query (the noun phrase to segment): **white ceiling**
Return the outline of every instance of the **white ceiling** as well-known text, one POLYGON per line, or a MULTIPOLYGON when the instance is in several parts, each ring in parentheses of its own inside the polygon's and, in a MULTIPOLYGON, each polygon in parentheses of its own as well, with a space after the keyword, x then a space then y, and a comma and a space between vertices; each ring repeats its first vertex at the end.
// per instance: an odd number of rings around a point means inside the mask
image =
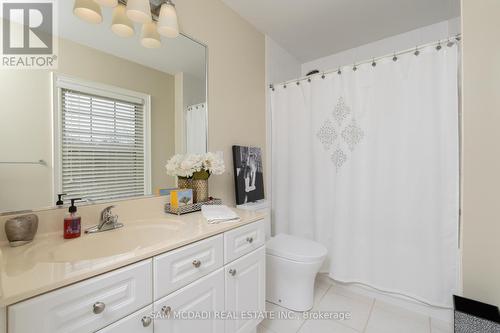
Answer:
POLYGON ((59 12, 58 29, 60 36, 73 41, 146 66, 161 71, 171 74, 183 72, 204 80, 206 73, 206 51, 204 46, 184 36, 173 39, 163 38, 161 49, 146 49, 140 45, 140 25, 135 26, 135 36, 128 38, 121 38, 115 35, 110 29, 112 12, 111 8, 103 8, 103 23, 96 25, 86 23, 73 15, 73 1, 65 0, 59 2, 58 7, 59 12))
POLYGON ((261 31, 269 36, 303 63, 345 50, 421 27, 449 19, 460 15, 460 0, 250 0, 222 0, 261 31))

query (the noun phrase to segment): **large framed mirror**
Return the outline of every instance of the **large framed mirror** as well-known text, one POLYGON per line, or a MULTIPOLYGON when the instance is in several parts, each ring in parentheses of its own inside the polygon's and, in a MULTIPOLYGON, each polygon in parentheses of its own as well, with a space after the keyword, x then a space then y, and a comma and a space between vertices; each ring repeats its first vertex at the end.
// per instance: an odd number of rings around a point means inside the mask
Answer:
POLYGON ((45 209, 55 207, 59 193, 66 193, 66 199, 77 197, 88 203, 100 203, 159 194, 160 190, 175 187, 175 179, 166 175, 165 166, 168 159, 176 153, 204 153, 207 149, 208 124, 207 85, 207 47, 182 33, 176 38, 162 38, 160 48, 146 48, 141 45, 141 25, 134 25, 135 34, 128 38, 118 37, 110 27, 114 8, 102 8, 103 23, 94 25, 83 21, 73 14, 73 1, 59 1, 58 6, 58 27, 57 31, 58 65, 56 69, 0 69, 0 99, 1 103, 0 142, 0 213, 45 209))

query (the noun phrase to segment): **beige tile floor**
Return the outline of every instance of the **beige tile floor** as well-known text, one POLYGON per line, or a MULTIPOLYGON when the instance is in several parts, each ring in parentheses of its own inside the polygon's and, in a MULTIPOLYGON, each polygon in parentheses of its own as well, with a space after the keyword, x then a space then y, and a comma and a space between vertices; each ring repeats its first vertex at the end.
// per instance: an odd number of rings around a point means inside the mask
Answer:
MULTIPOLYGON (((351 320, 338 320, 328 319, 324 320, 302 319, 302 314, 296 314, 296 319, 287 320, 283 319, 267 319, 261 323, 257 331, 259 333, 449 333, 453 331, 451 324, 414 312, 409 311, 403 308, 363 295, 355 293, 342 286, 336 284, 325 275, 319 275, 316 281, 313 311, 330 311, 351 312, 351 320)), ((267 311, 289 311, 273 304, 267 303, 267 311)))

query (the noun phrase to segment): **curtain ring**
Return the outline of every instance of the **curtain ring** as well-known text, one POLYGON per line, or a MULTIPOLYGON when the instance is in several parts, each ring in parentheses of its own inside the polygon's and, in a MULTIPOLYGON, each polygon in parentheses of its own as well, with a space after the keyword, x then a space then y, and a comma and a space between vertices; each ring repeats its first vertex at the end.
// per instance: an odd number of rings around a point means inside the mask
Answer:
POLYGON ((419 56, 420 55, 420 51, 419 51, 417 46, 416 46, 414 54, 415 56, 419 56))
POLYGON ((299 80, 298 82, 297 80, 296 85, 299 86, 300 84, 299 80))
POLYGON ((439 51, 442 49, 441 43, 439 42, 440 43, 436 46, 436 50, 439 51))
POLYGON ((323 73, 321 77, 322 79, 326 79, 324 78, 326 77, 324 73, 323 73))
POLYGON ((395 63, 398 59, 398 56, 397 58, 396 53, 394 53, 394 55, 392 59, 395 63))
POLYGON ((341 75, 342 73, 341 69, 339 68, 337 72, 338 75, 341 75))
POLYGON ((376 64, 375 59, 373 59, 372 63, 372 67, 376 67, 377 66, 377 62, 376 64))
POLYGON ((358 68, 357 68, 356 64, 354 64, 353 69, 354 72, 357 71, 358 68))
POLYGON ((448 46, 449 47, 451 47, 455 44, 450 40, 452 39, 448 39, 447 47, 448 46))

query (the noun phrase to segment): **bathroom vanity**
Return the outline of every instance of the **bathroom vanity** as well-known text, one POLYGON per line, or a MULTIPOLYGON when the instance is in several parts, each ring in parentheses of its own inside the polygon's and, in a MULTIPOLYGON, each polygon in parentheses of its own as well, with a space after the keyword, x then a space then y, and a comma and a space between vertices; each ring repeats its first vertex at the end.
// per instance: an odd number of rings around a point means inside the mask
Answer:
POLYGON ((84 235, 80 239, 64 241, 60 235, 51 233, 39 235, 32 244, 18 248, 1 247, 1 303, 7 323, 5 332, 12 333, 38 332, 42 333, 97 332, 115 333, 152 332, 190 332, 236 333, 253 332, 260 321, 249 313, 265 310, 265 241, 266 227, 265 215, 238 210, 241 222, 209 225, 199 213, 182 216, 167 216, 139 221, 124 221, 124 228, 93 235, 84 235), (244 310, 246 318, 236 318, 244 310))

